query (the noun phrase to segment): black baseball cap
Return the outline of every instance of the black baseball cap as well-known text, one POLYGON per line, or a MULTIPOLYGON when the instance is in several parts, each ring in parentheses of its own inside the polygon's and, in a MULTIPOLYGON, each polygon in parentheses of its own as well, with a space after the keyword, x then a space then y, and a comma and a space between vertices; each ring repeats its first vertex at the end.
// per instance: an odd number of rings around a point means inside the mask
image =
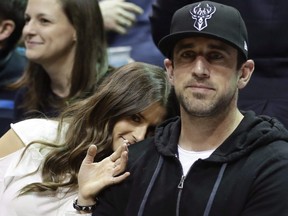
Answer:
POLYGON ((195 36, 200 36, 209 37, 221 40, 238 49, 245 59, 247 60, 248 56, 248 33, 244 22, 238 10, 233 7, 210 1, 202 1, 196 3, 190 4, 183 7, 176 11, 173 16, 170 28, 170 34, 162 38, 159 43, 158 46, 161 52, 167 57, 171 57, 172 52, 177 42, 182 39, 195 36))

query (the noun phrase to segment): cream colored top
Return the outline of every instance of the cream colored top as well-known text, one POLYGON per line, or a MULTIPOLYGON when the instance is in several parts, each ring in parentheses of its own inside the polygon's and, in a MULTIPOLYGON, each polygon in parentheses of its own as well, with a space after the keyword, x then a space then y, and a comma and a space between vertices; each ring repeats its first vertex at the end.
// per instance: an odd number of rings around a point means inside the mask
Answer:
MULTIPOLYGON (((76 196, 77 192, 70 192, 67 194, 62 190, 55 196, 48 193, 37 194, 33 193, 18 197, 19 190, 29 183, 37 182, 41 182, 42 179, 41 174, 41 167, 44 157, 49 151, 48 147, 45 149, 40 151, 40 144, 35 144, 28 148, 28 149, 19 163, 19 159, 24 148, 17 151, 3 158, 0 158, 0 216, 68 216, 77 214, 72 205, 73 200, 76 196), (36 171, 33 175, 26 176, 26 174, 36 171)), ((42 119, 30 119, 15 124, 11 124, 11 127, 23 142, 27 146, 31 141, 40 140, 51 142, 56 139, 58 123, 57 121, 42 119)))

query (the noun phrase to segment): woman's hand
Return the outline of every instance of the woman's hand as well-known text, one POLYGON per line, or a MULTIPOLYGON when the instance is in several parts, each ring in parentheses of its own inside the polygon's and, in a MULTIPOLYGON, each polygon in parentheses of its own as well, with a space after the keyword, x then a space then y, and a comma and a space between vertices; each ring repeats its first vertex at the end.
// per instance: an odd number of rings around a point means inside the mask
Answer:
POLYGON ((128 149, 126 144, 123 144, 112 154, 108 157, 97 163, 93 162, 97 152, 97 148, 95 145, 91 145, 88 150, 86 156, 82 162, 78 175, 78 183, 79 187, 78 196, 78 204, 83 206, 90 205, 94 205, 96 195, 103 189, 109 185, 116 184, 122 181, 130 175, 129 171, 124 173, 128 159, 128 149))

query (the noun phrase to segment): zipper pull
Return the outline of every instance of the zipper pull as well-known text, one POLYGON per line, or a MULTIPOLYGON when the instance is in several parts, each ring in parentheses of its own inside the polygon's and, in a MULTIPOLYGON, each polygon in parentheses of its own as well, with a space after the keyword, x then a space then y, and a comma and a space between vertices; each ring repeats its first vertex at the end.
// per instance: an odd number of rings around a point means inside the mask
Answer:
POLYGON ((178 188, 181 189, 183 188, 185 177, 183 174, 180 181, 179 185, 178 183, 178 188))

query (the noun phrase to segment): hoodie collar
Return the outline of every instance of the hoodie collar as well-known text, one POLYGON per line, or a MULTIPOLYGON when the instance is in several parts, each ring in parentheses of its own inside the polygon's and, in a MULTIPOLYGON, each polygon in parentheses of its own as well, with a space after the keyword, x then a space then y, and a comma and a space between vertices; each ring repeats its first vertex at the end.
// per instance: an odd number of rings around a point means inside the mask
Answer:
MULTIPOLYGON (((272 142, 280 140, 284 140, 288 141, 288 132, 282 124, 277 120, 273 118, 266 116, 256 116, 252 110, 247 112, 242 112, 244 117, 238 126, 234 131, 213 153, 207 160, 208 161, 225 163, 223 162, 229 162, 237 160, 246 154, 250 153, 254 149, 266 145, 270 144, 272 142)), ((181 128, 181 121, 179 117, 175 117, 164 122, 158 127, 156 131, 155 138, 156 147, 161 154, 168 156, 173 156, 178 153, 177 147, 181 128)))

